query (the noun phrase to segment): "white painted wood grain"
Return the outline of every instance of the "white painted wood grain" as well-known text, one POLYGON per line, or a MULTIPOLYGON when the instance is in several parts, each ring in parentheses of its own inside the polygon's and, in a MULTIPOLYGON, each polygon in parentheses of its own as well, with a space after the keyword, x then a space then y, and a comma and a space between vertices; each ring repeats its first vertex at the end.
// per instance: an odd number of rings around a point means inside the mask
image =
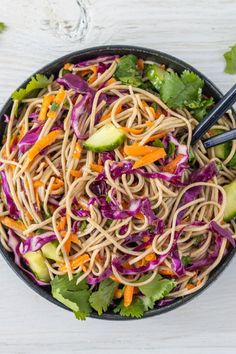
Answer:
MULTIPOLYGON (((8 24, 8 29, 0 35, 0 104, 1 106, 13 90, 27 77, 33 72, 50 61, 69 52, 90 46, 106 44, 127 44, 140 45, 164 51, 177 56, 190 63, 208 76, 225 92, 235 82, 236 77, 224 74, 223 52, 236 41, 236 0, 147 0, 143 1, 133 0, 94 0, 86 1, 91 21, 89 32, 83 42, 69 42, 53 36, 50 32, 41 30, 42 26, 40 22, 44 0, 0 0, 0 20, 8 24)), ((198 298, 178 310, 159 317, 133 322, 107 322, 90 319, 85 322, 77 322, 71 314, 53 305, 42 299, 23 284, 0 258, 0 354, 78 353, 93 354, 114 353, 131 354, 135 353, 188 354, 232 354, 236 352, 236 258, 213 286, 198 298)))

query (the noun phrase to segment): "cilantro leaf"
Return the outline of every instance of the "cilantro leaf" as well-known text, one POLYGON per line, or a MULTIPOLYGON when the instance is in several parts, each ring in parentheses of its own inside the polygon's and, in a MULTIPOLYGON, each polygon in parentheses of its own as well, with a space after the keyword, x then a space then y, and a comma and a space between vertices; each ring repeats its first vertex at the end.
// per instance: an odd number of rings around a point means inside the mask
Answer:
POLYGON ((128 55, 126 55, 120 58, 120 60, 118 63, 117 68, 115 74, 116 79, 120 81, 125 84, 129 84, 136 87, 140 86, 142 83, 142 78, 137 68, 137 60, 138 60, 136 56, 132 54, 128 55))
POLYGON ((207 112, 207 110, 214 104, 214 100, 212 97, 208 99, 199 99, 198 101, 194 101, 186 105, 190 110, 193 116, 199 121, 200 121, 206 116, 207 112))
POLYGON ((54 298, 55 298, 73 311, 77 319, 84 320, 89 315, 91 311, 91 307, 89 303, 89 299, 91 292, 85 279, 78 284, 76 284, 78 278, 81 274, 74 276, 72 280, 69 280, 67 274, 61 276, 56 276, 51 282, 52 290, 52 294, 54 298))
POLYGON ((6 27, 6 25, 2 22, 0 22, 0 33, 4 31, 6 27))
POLYGON ((31 78, 31 79, 27 85, 26 84, 26 88, 21 88, 13 93, 11 97, 12 97, 13 100, 18 100, 20 101, 27 97, 30 97, 28 96, 36 91, 34 90, 37 90, 45 88, 52 83, 53 79, 51 78, 48 79, 45 75, 40 74, 36 74, 36 76, 31 78))
POLYGON ((98 313, 100 315, 105 311, 106 311, 111 303, 114 296, 115 291, 118 287, 118 283, 115 282, 110 279, 106 279, 100 283, 99 286, 98 291, 93 292, 91 295, 89 300, 90 304, 98 313))
POLYGON ((204 84, 204 81, 194 73, 186 70, 179 77, 177 73, 170 72, 170 73, 166 72, 165 77, 160 89, 160 94, 162 99, 166 104, 172 108, 182 108, 193 101, 198 101, 201 96, 201 91, 204 84))
POLYGON ((124 306, 124 302, 123 299, 120 303, 114 310, 115 313, 119 313, 120 315, 125 317, 140 318, 142 317, 145 311, 145 307, 144 303, 141 298, 135 297, 137 298, 134 298, 131 304, 127 307, 124 306))
POLYGON ((234 44, 229 51, 224 54, 224 56, 226 63, 225 69, 225 73, 232 74, 236 74, 236 44, 234 44))
POLYGON ((173 142, 169 142, 166 150, 168 157, 172 157, 174 154, 176 145, 175 147, 175 144, 173 142))
MULTIPOLYGON (((160 276, 162 275, 157 274, 153 280, 149 283, 141 286, 139 286, 139 288, 143 295, 147 296, 149 298, 154 301, 160 300, 170 293, 174 288, 176 284, 175 280, 171 279, 165 279, 160 276)), ((142 276, 139 280, 140 282, 145 280, 149 278, 151 276, 147 274, 147 275, 142 276)))

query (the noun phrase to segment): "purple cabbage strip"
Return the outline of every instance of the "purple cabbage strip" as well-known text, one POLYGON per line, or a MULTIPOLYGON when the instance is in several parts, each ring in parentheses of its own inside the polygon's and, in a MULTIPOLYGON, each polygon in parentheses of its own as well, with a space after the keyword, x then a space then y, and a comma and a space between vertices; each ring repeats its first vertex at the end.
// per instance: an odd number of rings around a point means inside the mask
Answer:
POLYGON ((81 131, 81 126, 83 126, 84 119, 87 119, 89 114, 90 114, 91 108, 91 94, 87 94, 82 97, 82 98, 73 108, 71 116, 71 125, 74 131, 74 132, 78 139, 85 140, 88 136, 89 135, 81 131))
POLYGON ((29 277, 32 281, 38 285, 43 286, 48 286, 49 284, 42 281, 41 281, 34 276, 34 274, 29 271, 22 265, 21 261, 21 257, 19 249, 21 242, 20 238, 17 236, 13 230, 9 229, 8 232, 8 245, 12 250, 14 254, 14 261, 18 267, 22 269, 29 277))
POLYGON ((108 192, 109 188, 108 186, 104 180, 97 180, 97 179, 91 183, 89 187, 92 193, 98 197, 105 196, 108 192))
MULTIPOLYGON (((178 208, 179 208, 195 200, 200 194, 202 190, 202 187, 200 186, 194 186, 186 191, 182 197, 178 206, 178 208)), ((185 214, 186 210, 186 208, 178 213, 176 221, 176 225, 179 225, 181 222, 185 214)))
POLYGON ((33 252, 39 250, 46 244, 52 241, 57 239, 56 235, 52 232, 45 232, 45 233, 31 237, 29 237, 20 244, 19 248, 19 252, 23 255, 29 252, 33 252))
POLYGON ((232 246, 234 247, 236 246, 235 241, 232 236, 229 230, 223 228, 213 220, 213 221, 210 222, 209 226, 209 230, 216 235, 220 237, 225 238, 229 241, 232 246))
POLYGON ((118 56, 120 55, 112 55, 108 56, 100 56, 96 58, 80 62, 76 64, 75 63, 75 67, 84 67, 93 65, 107 62, 111 62, 120 57, 118 56))
POLYGON ((105 110, 107 103, 107 95, 105 93, 101 93, 98 99, 98 101, 97 105, 98 105, 103 101, 105 101, 105 105, 103 105, 103 107, 96 113, 95 120, 95 125, 99 122, 105 110))
POLYGON ((97 277, 90 275, 88 275, 87 280, 88 284, 91 285, 95 285, 99 283, 107 278, 111 275, 112 275, 112 271, 110 267, 106 269, 101 275, 97 277))
POLYGON ((6 176, 5 171, 1 170, 0 173, 2 181, 2 188, 5 195, 9 211, 11 217, 15 218, 13 219, 17 219, 20 217, 20 213, 15 204, 11 195, 10 189, 8 184, 6 176))
POLYGON ((91 96, 94 96, 94 90, 91 89, 86 81, 80 77, 80 76, 68 73, 69 74, 65 74, 62 78, 59 78, 55 81, 59 84, 63 86, 67 89, 72 89, 77 92, 83 94, 91 94, 91 96))
POLYGON ((77 220, 73 222, 72 227, 71 229, 72 233, 77 233, 79 229, 80 221, 77 220))
POLYGON ((19 147, 19 151, 22 153, 24 153, 30 149, 35 143, 37 141, 43 127, 41 124, 40 126, 39 126, 28 131, 23 137, 20 141, 18 145, 19 147))
POLYGON ((10 119, 9 115, 5 114, 2 116, 4 117, 4 121, 5 123, 9 123, 10 119))
POLYGON ((164 298, 166 299, 163 299, 159 301, 158 300, 157 306, 159 307, 163 307, 168 305, 172 303, 173 303, 174 299, 168 298, 164 298))
POLYGON ((77 216, 80 217, 90 217, 90 212, 87 210, 82 210, 84 209, 78 210, 72 209, 72 213, 77 216))
POLYGON ((173 271, 175 272, 178 277, 185 275, 185 270, 179 255, 178 247, 176 242, 175 244, 172 248, 171 252, 172 266, 173 271))
POLYGON ((49 204, 53 205, 57 207, 59 206, 59 201, 55 199, 55 198, 50 196, 48 199, 49 204))
POLYGON ((214 160, 207 165, 200 168, 191 173, 191 174, 189 177, 189 179, 190 183, 199 182, 207 182, 212 179, 212 178, 218 174, 218 170, 214 160))
POLYGON ((128 228, 128 224, 126 224, 122 226, 121 227, 119 231, 119 234, 122 235, 123 235, 127 232, 128 228))
POLYGON ((103 152, 99 154, 99 158, 100 157, 103 164, 106 162, 104 161, 110 160, 114 161, 115 159, 115 153, 112 151, 108 151, 110 152, 103 152))

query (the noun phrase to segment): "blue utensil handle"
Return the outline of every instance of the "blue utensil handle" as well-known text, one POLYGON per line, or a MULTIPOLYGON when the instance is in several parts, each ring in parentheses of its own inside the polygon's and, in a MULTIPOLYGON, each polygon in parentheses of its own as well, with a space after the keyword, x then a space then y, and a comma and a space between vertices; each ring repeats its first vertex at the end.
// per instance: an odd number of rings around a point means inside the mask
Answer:
POLYGON ((198 125, 195 129, 193 133, 191 144, 195 144, 215 123, 226 111, 232 107, 232 106, 236 101, 236 83, 223 97, 214 107, 210 112, 198 125))
POLYGON ((224 143, 228 141, 232 141, 232 140, 236 139, 236 129, 231 129, 233 130, 228 131, 210 138, 203 141, 203 144, 206 149, 213 147, 220 144, 224 143))

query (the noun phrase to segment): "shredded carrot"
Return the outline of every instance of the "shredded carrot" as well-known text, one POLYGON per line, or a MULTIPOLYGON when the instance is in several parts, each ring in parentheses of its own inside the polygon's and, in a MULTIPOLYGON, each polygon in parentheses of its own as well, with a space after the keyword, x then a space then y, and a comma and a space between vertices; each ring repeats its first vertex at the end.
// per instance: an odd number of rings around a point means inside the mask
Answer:
POLYGON ((53 95, 46 95, 48 96, 44 96, 38 119, 38 121, 44 121, 46 117, 49 106, 53 101, 55 96, 53 95))
POLYGON ((188 284, 184 287, 189 290, 190 290, 196 287, 194 286, 196 285, 190 284, 188 284))
POLYGON ((140 212, 140 211, 136 213, 135 218, 136 218, 140 220, 144 220, 144 216, 142 212, 140 212))
POLYGON ((110 78, 106 83, 105 86, 107 86, 113 84, 117 82, 114 78, 110 78))
POLYGON ((70 63, 66 63, 65 65, 64 63, 64 69, 66 70, 70 70, 72 65, 74 65, 70 63))
POLYGON ((156 113, 153 107, 149 107, 151 112, 153 113, 151 114, 155 117, 156 117, 156 113))
POLYGON ((55 182, 52 184, 51 189, 52 190, 56 190, 63 186, 64 186, 64 182, 58 178, 55 178, 55 182))
POLYGON ((146 155, 153 152, 157 151, 160 148, 152 146, 144 145, 132 144, 134 145, 126 145, 124 148, 124 152, 126 155, 137 156, 141 156, 146 155))
POLYGON ((116 299, 120 299, 122 297, 123 293, 121 289, 116 289, 116 290, 114 294, 114 298, 116 299))
POLYGON ((136 263, 138 267, 144 266, 146 263, 146 262, 144 258, 143 258, 136 263))
POLYGON ((132 303, 134 291, 134 286, 128 285, 126 285, 124 289, 124 306, 127 307, 132 303))
POLYGON ((71 176, 76 177, 78 178, 82 176, 84 174, 79 170, 71 170, 70 172, 71 176))
POLYGON ((20 130, 19 137, 18 141, 19 140, 20 141, 22 139, 25 134, 25 128, 23 124, 20 130))
POLYGON ((138 135, 143 133, 144 129, 142 128, 138 129, 125 127, 124 127, 120 128, 120 129, 125 132, 135 134, 133 135, 138 135))
MULTIPOLYGON (((100 122, 104 121, 110 118, 111 116, 111 112, 108 113, 100 118, 100 122)), ((122 112, 122 105, 119 105, 116 110, 115 113, 116 114, 118 114, 122 112)))
POLYGON ((164 131, 162 132, 149 137, 147 141, 146 140, 147 144, 149 142, 151 142, 157 139, 163 138, 167 133, 168 132, 164 131))
POLYGON ((120 282, 114 275, 110 275, 112 276, 109 276, 109 278, 116 282, 120 283, 120 282))
POLYGON ((89 84, 92 84, 97 78, 97 68, 98 67, 95 66, 91 67, 91 71, 92 69, 93 73, 90 77, 88 81, 89 84))
POLYGON ((150 128, 155 124, 151 121, 146 121, 146 123, 145 123, 148 128, 150 128))
MULTIPOLYGON (((66 93, 64 89, 60 89, 54 99, 53 102, 54 103, 57 105, 60 105, 63 101, 65 99, 66 93)), ((50 118, 55 118, 57 114, 57 110, 59 109, 54 110, 53 111, 51 107, 51 110, 47 113, 47 117, 50 118)))
POLYGON ((143 108, 144 109, 148 107, 149 107, 149 106, 146 101, 143 100, 141 101, 143 108))
POLYGON ((161 108, 159 106, 156 112, 155 110, 155 117, 156 119, 160 117, 163 113, 161 108))
POLYGON ((32 220, 30 221, 34 220, 32 216, 27 209, 26 211, 25 209, 25 216, 29 218, 29 220, 32 220))
POLYGON ((104 170, 103 166, 96 164, 91 163, 90 165, 90 169, 95 172, 99 173, 103 172, 103 168, 104 170))
POLYGON ((2 223, 3 224, 8 227, 16 231, 17 231, 21 232, 26 230, 26 228, 22 222, 17 220, 17 221, 7 216, 1 218, 0 219, 2 223))
POLYGON ((142 71, 144 70, 144 60, 140 58, 139 60, 138 58, 137 65, 138 69, 142 71))
POLYGON ((85 273, 87 271, 87 267, 84 265, 82 265, 82 271, 85 273))
POLYGON ((170 173, 174 173, 176 169, 178 162, 182 159, 184 155, 180 154, 176 156, 173 160, 163 167, 163 171, 170 173))
POLYGON ((57 227, 58 231, 63 231, 65 229, 67 221, 66 216, 65 216, 61 217, 61 218, 58 224, 57 223, 57 227))
POLYGON ((36 188, 35 195, 36 203, 38 208, 40 209, 40 200, 38 191, 36 188))
MULTIPOLYGON (((84 255, 79 256, 76 258, 70 261, 70 265, 72 270, 74 270, 78 268, 78 267, 83 265, 85 263, 90 259, 90 256, 88 254, 84 254, 84 255)), ((59 270, 63 272, 67 270, 67 268, 65 264, 61 264, 63 265, 60 265, 59 270)))
POLYGON ((59 136, 62 132, 61 130, 55 130, 53 131, 52 131, 47 135, 43 137, 34 144, 32 148, 28 151, 27 158, 28 161, 26 162, 28 163, 34 159, 40 152, 42 150, 47 146, 52 144, 59 136))
POLYGON ((145 260, 149 262, 150 261, 156 260, 156 256, 155 253, 151 253, 145 256, 145 260))
POLYGON ((82 150, 82 149, 81 145, 78 141, 75 146, 75 147, 72 157, 75 159, 80 159, 82 150))
POLYGON ((164 148, 157 148, 157 150, 148 154, 144 156, 143 156, 134 163, 133 168, 134 169, 151 164, 152 163, 159 160, 160 159, 165 157, 166 156, 166 152, 165 152, 164 148))
MULTIPOLYGON (((82 244, 81 243, 77 236, 75 234, 71 233, 64 245, 65 250, 68 255, 69 253, 71 248, 71 244, 72 242, 78 245, 82 244)), ((66 236, 67 232, 65 231, 61 231, 60 233, 63 238, 66 236)))
POLYGON ((38 188, 45 185, 44 182, 43 182, 39 180, 35 180, 37 181, 33 181, 33 184, 34 188, 38 188))
POLYGON ((159 269, 159 274, 166 276, 173 276, 175 274, 172 270, 168 269, 159 269))

